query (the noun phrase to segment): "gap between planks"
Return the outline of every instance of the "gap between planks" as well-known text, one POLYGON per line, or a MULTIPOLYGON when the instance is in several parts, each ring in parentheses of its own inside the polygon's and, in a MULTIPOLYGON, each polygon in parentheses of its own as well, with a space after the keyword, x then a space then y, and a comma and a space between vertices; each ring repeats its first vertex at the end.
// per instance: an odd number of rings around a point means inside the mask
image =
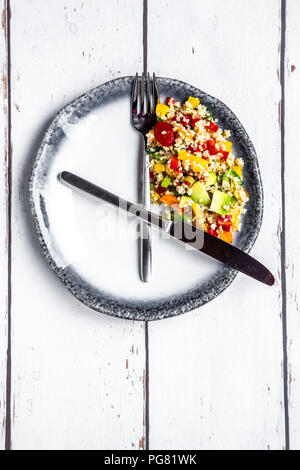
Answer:
MULTIPOLYGON (((149 336, 148 323, 149 322, 145 321, 145 386, 144 409, 145 407, 144 416, 145 438, 144 449, 149 451, 149 336)), ((146 76, 148 69, 148 7, 148 0, 143 0, 143 71, 146 76)))
POLYGON ((289 450, 290 446, 289 431, 289 412, 288 389, 288 368, 287 345, 287 322, 286 313, 287 309, 286 286, 286 235, 285 212, 285 64, 286 42, 286 0, 281 0, 281 34, 280 57, 280 74, 281 96, 280 117, 281 139, 281 180, 282 210, 282 223, 280 240, 281 250, 281 281, 282 303, 282 328, 283 350, 283 381, 284 403, 285 437, 285 449, 289 450))
POLYGON ((10 21, 11 13, 9 0, 4 0, 2 15, 2 26, 5 42, 3 80, 3 93, 4 103, 5 129, 5 165, 6 173, 5 177, 6 191, 6 239, 7 261, 6 265, 7 269, 7 301, 6 305, 7 317, 7 342, 6 365, 6 389, 5 420, 5 450, 11 450, 11 216, 12 162, 11 122, 11 58, 10 35, 10 21))

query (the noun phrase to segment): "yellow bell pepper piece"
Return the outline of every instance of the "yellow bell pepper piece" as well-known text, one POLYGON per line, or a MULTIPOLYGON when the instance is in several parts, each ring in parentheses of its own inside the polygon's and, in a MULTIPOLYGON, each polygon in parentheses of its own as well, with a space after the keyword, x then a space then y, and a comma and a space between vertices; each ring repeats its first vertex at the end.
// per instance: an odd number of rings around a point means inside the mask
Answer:
POLYGON ((199 172, 209 164, 209 161, 206 160, 199 157, 193 156, 193 159, 191 163, 192 170, 195 172, 199 172))
POLYGON ((161 164, 155 164, 154 167, 154 171, 157 172, 164 172, 166 168, 165 165, 161 164))
POLYGON ((201 209, 199 204, 197 203, 192 203, 192 208, 193 212, 197 219, 200 218, 200 217, 202 213, 202 209, 201 209))
POLYGON ((156 202, 160 199, 160 195, 156 192, 155 191, 151 191, 150 197, 151 195, 151 200, 152 202, 156 202))
POLYGON ((225 142, 226 151, 230 153, 232 150, 232 142, 228 141, 225 142))
POLYGON ((239 166, 233 166, 233 172, 234 170, 236 174, 237 173, 239 177, 242 177, 242 168, 239 166))
POLYGON ((169 176, 174 177, 175 177, 175 174, 173 170, 168 167, 168 165, 165 166, 165 171, 169 176))
POLYGON ((186 196, 182 196, 180 199, 179 207, 182 208, 193 203, 192 199, 190 197, 186 196))
POLYGON ((232 227, 233 231, 239 231, 240 229, 240 217, 238 216, 236 216, 232 218, 232 227))
POLYGON ((190 160, 193 171, 198 172, 199 172, 209 164, 209 161, 196 156, 190 153, 183 150, 180 150, 178 154, 178 159, 183 161, 190 160))
POLYGON ((158 115, 165 116, 170 109, 169 106, 162 104, 158 103, 160 104, 157 104, 156 109, 156 114, 158 115))
POLYGON ((191 157, 191 154, 184 150, 180 150, 178 153, 178 158, 179 160, 183 160, 183 161, 191 157))
POLYGON ((239 208, 233 208, 229 210, 228 214, 232 216, 232 227, 233 231, 239 231, 240 225, 240 219, 241 209, 239 208))
POLYGON ((197 98, 193 98, 195 97, 190 96, 188 100, 188 102, 192 105, 193 109, 197 107, 200 104, 200 100, 197 98))

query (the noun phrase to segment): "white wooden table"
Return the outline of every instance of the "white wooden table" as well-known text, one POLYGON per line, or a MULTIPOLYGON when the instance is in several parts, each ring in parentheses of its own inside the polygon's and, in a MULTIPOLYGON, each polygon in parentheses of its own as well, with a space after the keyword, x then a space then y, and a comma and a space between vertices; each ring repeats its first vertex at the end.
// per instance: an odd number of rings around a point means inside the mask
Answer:
POLYGON ((1 0, 2 26, 0 41, 1 87, 0 257, 0 448, 23 449, 300 449, 300 318, 298 310, 299 282, 299 217, 297 206, 300 197, 299 172, 300 168, 298 122, 300 102, 300 0, 147 0, 1 0), (252 253, 276 274, 276 286, 270 289, 240 274, 223 295, 204 307, 176 318, 147 324, 110 318, 87 309, 68 292, 51 271, 42 257, 32 226, 27 197, 27 184, 30 167, 43 131, 57 110, 84 91, 113 78, 144 70, 184 80, 221 99, 235 112, 247 129, 257 149, 264 187, 265 205, 263 226, 252 253))

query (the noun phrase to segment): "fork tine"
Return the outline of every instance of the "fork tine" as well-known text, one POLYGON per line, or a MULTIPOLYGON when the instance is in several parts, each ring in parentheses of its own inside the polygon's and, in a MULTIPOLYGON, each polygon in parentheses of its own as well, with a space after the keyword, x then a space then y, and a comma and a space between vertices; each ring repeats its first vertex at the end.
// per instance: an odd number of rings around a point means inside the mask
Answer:
POLYGON ((156 76, 154 72, 153 74, 153 102, 154 112, 156 106, 159 102, 159 91, 156 76))
POLYGON ((141 114, 144 114, 145 110, 144 109, 144 105, 145 89, 145 75, 143 71, 142 75, 141 84, 141 114))
POLYGON ((132 88, 131 102, 132 118, 136 116, 137 115, 137 111, 138 93, 138 73, 136 73, 136 74, 132 88))
POLYGON ((148 71, 147 80, 147 102, 148 104, 147 108, 147 112, 151 114, 153 113, 152 102, 151 98, 150 81, 150 75, 148 71))

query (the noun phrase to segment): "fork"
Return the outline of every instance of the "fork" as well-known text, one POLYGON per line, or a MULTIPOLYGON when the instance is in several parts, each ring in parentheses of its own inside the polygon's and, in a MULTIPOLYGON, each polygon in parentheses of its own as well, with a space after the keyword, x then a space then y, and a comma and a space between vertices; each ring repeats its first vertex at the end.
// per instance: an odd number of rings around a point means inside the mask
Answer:
MULTIPOLYGON (((140 81, 137 73, 133 82, 131 99, 132 125, 143 136, 145 145, 143 155, 142 182, 142 205, 146 210, 150 210, 151 206, 150 195, 150 178, 148 165, 147 146, 147 141, 146 134, 153 128, 156 123, 156 118, 155 109, 156 105, 159 101, 159 95, 157 81, 154 73, 153 75, 152 86, 152 94, 151 92, 150 75, 143 73, 140 81)), ((149 223, 141 222, 140 239, 140 271, 141 279, 145 282, 149 282, 151 277, 152 267, 151 229, 149 223)))

